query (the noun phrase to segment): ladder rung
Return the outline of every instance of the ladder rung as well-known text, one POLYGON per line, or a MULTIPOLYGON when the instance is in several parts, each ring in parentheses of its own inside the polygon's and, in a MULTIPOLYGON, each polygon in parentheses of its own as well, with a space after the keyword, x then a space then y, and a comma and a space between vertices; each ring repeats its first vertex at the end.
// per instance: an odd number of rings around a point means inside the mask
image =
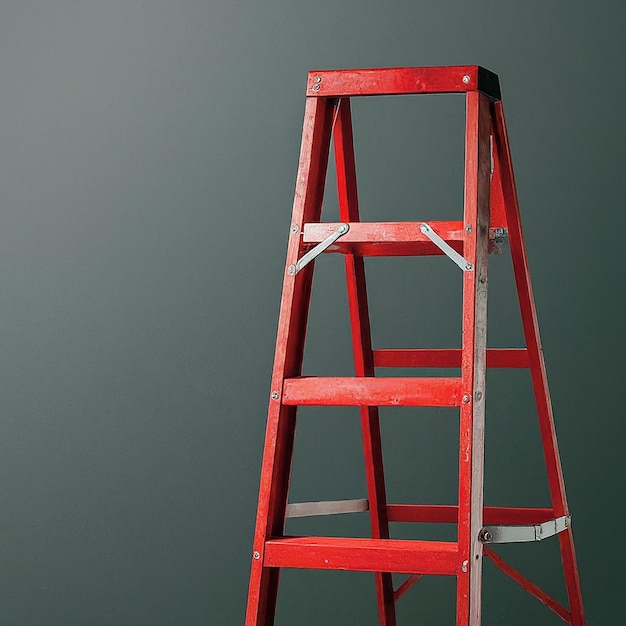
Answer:
MULTIPOLYGON (((420 367, 439 368, 461 368, 462 353, 461 349, 386 349, 374 351, 374 367, 389 367, 416 368, 420 367)), ((487 349, 487 368, 529 368, 527 348, 499 348, 497 349, 487 349)))
POLYGON ((289 405, 334 406, 426 406, 431 407, 460 406, 462 399, 460 378, 420 378, 408 377, 386 378, 364 377, 300 377, 284 379, 283 392, 283 403, 289 405))
POLYGON ((457 568, 457 544, 453 542, 443 542, 385 539, 340 538, 332 537, 284 537, 267 541, 265 545, 264 567, 277 567, 401 573, 414 574, 426 574, 455 575, 457 568))
MULTIPOLYGON (((390 504, 386 506, 389 522, 440 523, 456 524, 458 520, 458 505, 390 504)), ((483 511, 483 523, 489 525, 530 525, 541 524, 554 518, 554 511, 550 508, 485 507, 483 511)))
MULTIPOLYGON (((412 256, 443 255, 442 251, 419 227, 425 222, 348 222, 349 230, 324 251, 371 257, 376 256, 412 256)), ((429 221, 428 225, 447 243, 456 251, 462 255, 464 240, 464 226, 462 221, 429 221)), ((303 231, 303 244, 319 244, 335 233, 346 222, 338 223, 305 223, 303 231)), ((498 243, 503 239, 504 227, 491 227, 489 233, 490 251, 499 251, 498 243)))
MULTIPOLYGON (((335 252, 356 254, 362 256, 403 256, 442 255, 442 251, 419 229, 422 222, 349 222, 349 231, 328 248, 326 252, 335 252)), ((429 222, 430 226, 452 247, 458 252, 462 252, 464 234, 462 221, 446 221, 444 222, 429 222)), ((313 244, 322 242, 340 227, 342 223, 328 223, 308 223, 304 225, 303 242, 313 244)))

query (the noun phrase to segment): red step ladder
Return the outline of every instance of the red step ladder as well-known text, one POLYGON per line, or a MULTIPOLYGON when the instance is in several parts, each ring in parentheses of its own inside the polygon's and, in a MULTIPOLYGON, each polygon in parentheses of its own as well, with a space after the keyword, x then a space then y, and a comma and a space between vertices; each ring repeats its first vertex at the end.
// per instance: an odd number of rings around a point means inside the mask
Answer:
POLYGON ((318 71, 309 73, 302 142, 284 278, 253 549, 246 626, 273 625, 281 567, 375 572, 380 626, 396 625, 395 602, 423 575, 456 576, 456 626, 478 626, 481 622, 482 557, 486 557, 571 626, 583 626, 585 622, 573 539, 519 211, 512 164, 497 75, 477 66, 318 71), (465 192, 463 221, 427 222, 361 222, 359 216, 350 106, 350 97, 431 93, 466 93, 465 192), (412 256, 445 254, 460 267, 463 277, 462 345, 460 349, 372 349, 364 268, 364 256, 412 256), (513 508, 483 506, 484 425, 486 368, 528 368, 531 374, 552 504, 551 508, 513 508), (460 416, 459 485, 457 505, 388 504, 386 500, 378 410, 379 406, 458 407, 460 416), (287 504, 297 408, 303 406, 360 406, 368 499, 287 504), (344 254, 355 366, 355 377, 302 377, 301 371, 315 257, 326 250, 344 254), (500 237, 508 236, 527 348, 488 349, 486 345, 487 254, 500 237), (562 605, 513 568, 492 549, 490 544, 539 540, 553 535, 559 543, 569 608, 562 605), (354 512, 369 510, 372 538, 294 537, 284 535, 286 517, 354 512), (389 537, 389 522, 436 522, 457 524, 457 541, 394 540, 389 537), (341 223, 321 223, 322 200, 331 141, 334 146, 341 223), (374 377, 376 367, 427 368, 460 368, 461 377, 374 377), (408 574, 407 580, 394 591, 391 573, 408 574))

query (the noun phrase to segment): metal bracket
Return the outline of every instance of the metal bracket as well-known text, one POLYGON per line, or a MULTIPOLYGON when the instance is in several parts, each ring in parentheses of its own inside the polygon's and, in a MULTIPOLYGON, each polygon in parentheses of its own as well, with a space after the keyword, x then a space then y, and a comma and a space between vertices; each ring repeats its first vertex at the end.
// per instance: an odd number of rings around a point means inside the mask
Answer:
POLYGON ((338 229, 323 241, 321 242, 304 255, 295 265, 293 264, 288 267, 288 274, 295 275, 309 263, 323 252, 338 239, 343 235, 349 231, 349 224, 341 224, 338 229))
POLYGON ((537 525, 521 526, 504 525, 498 526, 485 526, 480 533, 479 538, 482 543, 512 543, 540 541, 564 531, 571 525, 571 516, 563 516, 537 525))
POLYGON ((421 232, 425 235, 447 256, 464 271, 471 271, 474 266, 470 263, 461 255, 455 250, 443 239, 426 223, 421 223, 420 228, 421 232))
POLYGON ((366 499, 355 499, 349 500, 326 501, 297 503, 288 504, 286 510, 286 518, 290 518, 331 515, 338 514, 361 512, 369 510, 369 501, 366 499))

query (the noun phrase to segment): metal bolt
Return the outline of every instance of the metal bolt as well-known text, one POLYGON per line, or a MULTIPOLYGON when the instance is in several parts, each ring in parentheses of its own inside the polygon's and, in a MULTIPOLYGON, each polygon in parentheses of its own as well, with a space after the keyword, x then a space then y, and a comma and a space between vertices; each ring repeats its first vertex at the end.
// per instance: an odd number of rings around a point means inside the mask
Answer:
POLYGON ((260 559, 260 553, 258 551, 254 551, 256 552, 253 552, 253 558, 256 560, 260 559))
POLYGON ((312 90, 316 92, 320 90, 320 86, 319 84, 315 84, 312 86, 312 90))
POLYGON ((464 75, 462 81, 463 79, 463 83, 468 84, 470 81, 471 80, 469 75, 464 75))
POLYGON ((299 229, 298 225, 293 225, 291 228, 291 232, 295 234, 296 233, 297 233, 299 229))
POLYGON ((483 395, 481 391, 477 391, 475 394, 475 398, 477 401, 481 400, 482 396, 483 395))
POLYGON ((271 398, 274 400, 278 400, 279 398, 279 393, 275 391, 273 393, 272 391, 271 398))
POLYGON ((295 275, 297 271, 296 265, 295 264, 291 264, 288 268, 288 274, 291 275, 295 275))
POLYGON ((466 573, 468 569, 468 560, 464 560, 461 567, 462 572, 466 573))
POLYGON ((473 265, 471 263, 467 263, 465 266, 465 269, 469 271, 473 269, 473 265))
POLYGON ((463 396, 462 401, 464 403, 469 403, 470 399, 470 396, 466 394, 466 395, 463 396))
POLYGON ((484 543, 490 542, 493 538, 491 533, 488 530, 484 529, 480 532, 479 536, 479 540, 484 543))
POLYGON ((469 234, 472 232, 472 226, 473 225, 469 224, 465 227, 465 231, 468 235, 469 234))
POLYGON ((316 83, 321 83, 322 81, 322 77, 320 76, 316 76, 314 80, 315 80, 316 83))

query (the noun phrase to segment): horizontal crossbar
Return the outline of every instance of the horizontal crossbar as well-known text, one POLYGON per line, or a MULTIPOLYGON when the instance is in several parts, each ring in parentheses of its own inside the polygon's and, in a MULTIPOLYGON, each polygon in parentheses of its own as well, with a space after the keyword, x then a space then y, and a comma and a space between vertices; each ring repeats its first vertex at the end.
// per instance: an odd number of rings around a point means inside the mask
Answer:
MULTIPOLYGON (((457 524, 458 520, 458 505, 390 504, 386 506, 389 522, 443 523, 457 524)), ((520 524, 518 525, 541 524, 554 518, 553 509, 546 508, 488 507, 483 508, 483 523, 493 525, 520 524)))
MULTIPOLYGON (((462 349, 385 349, 374 351, 374 367, 429 368, 461 368, 462 349)), ((487 349, 487 358, 486 367, 491 368, 529 368, 527 348, 500 348, 498 349, 487 349)))
POLYGON ((498 75, 482 67, 473 65, 466 66, 398 68, 331 70, 313 71, 309 72, 307 86, 307 96, 333 97, 439 93, 464 93, 470 91, 480 91, 498 101, 501 97, 498 75))
POLYGON ((422 574, 457 575, 457 544, 453 542, 441 542, 408 540, 318 537, 285 537, 266 541, 263 566, 295 568, 422 574))
MULTIPOLYGON (((421 231, 420 226, 423 222, 351 222, 349 231, 339 240, 328 247, 327 252, 335 252, 355 254, 362 256, 395 256, 442 255, 442 251, 421 231)), ((458 252, 462 252, 464 232, 462 221, 449 221, 447 222, 429 222, 433 229, 458 252)), ((303 232, 303 242, 312 244, 323 241, 342 224, 338 223, 306 223, 303 232)))
POLYGON ((363 377, 301 377, 284 379, 282 403, 289 405, 334 406, 426 406, 431 407, 446 406, 450 407, 462 405, 461 378, 419 378, 407 377, 385 378, 363 377))
MULTIPOLYGON (((423 231, 421 227, 425 222, 348 222, 349 231, 327 247, 324 252, 350 254, 367 257, 392 256, 428 256, 445 254, 423 231)), ((462 254, 464 238, 464 224, 460 221, 429 221, 428 224, 432 230, 457 252, 462 254)), ((327 222, 305 223, 303 230, 303 244, 320 244, 336 233, 343 223, 327 222)), ((490 251, 496 251, 505 231, 500 227, 491 227, 489 233, 490 251)))

